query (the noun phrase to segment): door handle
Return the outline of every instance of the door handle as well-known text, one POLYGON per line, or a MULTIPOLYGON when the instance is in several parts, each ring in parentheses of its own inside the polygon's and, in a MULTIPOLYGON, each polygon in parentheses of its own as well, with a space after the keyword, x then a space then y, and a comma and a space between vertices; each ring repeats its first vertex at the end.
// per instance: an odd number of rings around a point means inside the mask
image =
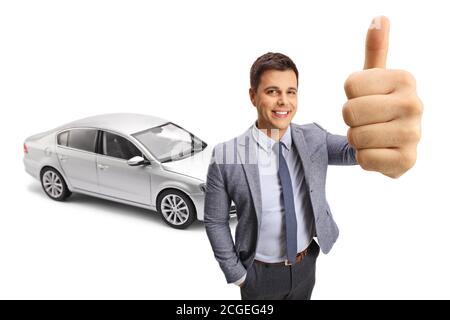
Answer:
POLYGON ((108 169, 109 167, 110 166, 99 164, 98 163, 98 168, 102 170, 104 169, 108 169))

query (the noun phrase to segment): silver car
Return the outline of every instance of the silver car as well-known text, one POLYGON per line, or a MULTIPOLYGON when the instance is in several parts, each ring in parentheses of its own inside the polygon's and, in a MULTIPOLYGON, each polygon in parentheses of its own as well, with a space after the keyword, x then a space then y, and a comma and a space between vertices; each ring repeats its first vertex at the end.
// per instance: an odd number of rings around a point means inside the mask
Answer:
POLYGON ((151 116, 132 114, 106 114, 78 120, 55 129, 29 137, 24 141, 24 160, 25 170, 34 177, 40 180, 44 191, 53 200, 61 201, 76 192, 150 209, 158 212, 166 223, 175 228, 184 229, 196 220, 203 220, 203 211, 207 168, 210 160, 211 150, 205 142, 179 126, 166 120, 151 116))

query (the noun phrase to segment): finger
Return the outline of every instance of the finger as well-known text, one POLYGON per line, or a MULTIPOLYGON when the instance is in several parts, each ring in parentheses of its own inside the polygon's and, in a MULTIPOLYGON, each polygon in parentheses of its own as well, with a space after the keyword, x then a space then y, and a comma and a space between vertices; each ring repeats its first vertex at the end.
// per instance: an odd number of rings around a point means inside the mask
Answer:
POLYGON ((386 60, 388 51, 389 37, 389 32, 390 24, 388 18, 383 16, 380 16, 373 19, 366 36, 365 57, 364 69, 379 68, 386 68, 386 60))
POLYGON ((391 93, 395 90, 401 88, 404 84, 408 84, 413 80, 409 80, 410 76, 406 71, 398 70, 370 69, 352 73, 346 80, 344 84, 344 89, 348 99, 363 96, 379 94, 387 94, 391 93))
POLYGON ((372 171, 377 171, 392 178, 397 178, 399 175, 399 163, 403 163, 404 159, 399 149, 394 148, 390 149, 386 148, 387 149, 364 149, 356 151, 356 160, 361 167, 365 170, 372 171))
POLYGON ((351 127, 355 127, 378 123, 387 122, 400 117, 405 103, 401 98, 394 94, 395 95, 372 95, 359 97, 348 100, 344 105, 342 111, 343 117, 346 124, 351 127))
POLYGON ((403 147, 411 143, 416 143, 420 138, 420 130, 416 130, 416 126, 413 122, 409 125, 403 121, 391 121, 391 122, 372 124, 358 127, 350 128, 347 133, 347 137, 349 142, 354 148, 358 150, 362 149, 389 148, 403 147))

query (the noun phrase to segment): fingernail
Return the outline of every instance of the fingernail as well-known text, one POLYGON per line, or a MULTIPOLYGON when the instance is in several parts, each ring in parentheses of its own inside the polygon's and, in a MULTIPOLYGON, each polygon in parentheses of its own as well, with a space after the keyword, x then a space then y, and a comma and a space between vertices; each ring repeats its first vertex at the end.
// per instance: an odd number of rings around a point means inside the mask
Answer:
POLYGON ((374 29, 380 30, 381 28, 381 17, 377 17, 373 19, 369 27, 369 30, 374 29))

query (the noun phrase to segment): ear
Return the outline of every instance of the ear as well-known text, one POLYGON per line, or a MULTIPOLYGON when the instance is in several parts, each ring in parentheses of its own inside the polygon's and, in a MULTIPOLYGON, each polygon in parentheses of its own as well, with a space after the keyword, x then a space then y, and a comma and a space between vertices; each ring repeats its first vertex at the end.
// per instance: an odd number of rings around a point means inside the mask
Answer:
POLYGON ((250 99, 253 105, 256 107, 256 92, 253 88, 249 88, 249 93, 250 99))

